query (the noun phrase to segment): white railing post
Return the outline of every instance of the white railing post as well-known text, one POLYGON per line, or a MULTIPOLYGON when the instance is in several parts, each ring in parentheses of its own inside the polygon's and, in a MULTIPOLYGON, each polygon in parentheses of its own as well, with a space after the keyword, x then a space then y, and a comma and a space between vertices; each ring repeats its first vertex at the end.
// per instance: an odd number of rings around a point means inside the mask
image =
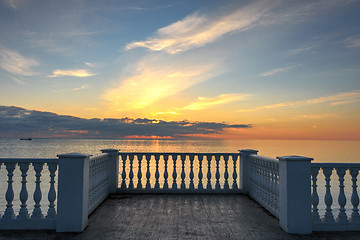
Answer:
POLYGON ((108 162, 108 168, 109 172, 108 173, 108 177, 109 191, 111 194, 116 193, 117 188, 118 188, 119 168, 119 151, 115 149, 104 149, 103 148, 102 153, 107 153, 110 155, 110 159, 108 162))
POLYGON ((58 211, 56 227, 56 232, 82 232, 88 224, 88 210, 89 188, 89 155, 77 153, 69 153, 58 155, 59 161, 58 186, 58 190, 57 211, 58 211))
POLYGON ((287 233, 308 234, 312 232, 311 198, 311 184, 310 180, 311 172, 311 162, 312 158, 310 158, 299 156, 283 156, 281 157, 277 157, 279 160, 279 204, 280 202, 279 211, 279 217, 280 225, 287 233))
POLYGON ((240 165, 239 163, 240 169, 240 174, 241 184, 242 190, 244 194, 249 194, 250 180, 250 165, 249 156, 252 155, 257 155, 258 151, 257 150, 245 149, 243 150, 239 150, 240 154, 240 165))

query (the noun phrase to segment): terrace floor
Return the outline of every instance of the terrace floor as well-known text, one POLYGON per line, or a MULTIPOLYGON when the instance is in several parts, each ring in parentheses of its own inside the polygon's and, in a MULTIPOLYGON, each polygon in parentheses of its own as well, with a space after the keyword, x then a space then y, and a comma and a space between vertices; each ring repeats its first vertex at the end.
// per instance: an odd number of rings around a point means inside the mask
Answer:
POLYGON ((243 239, 249 240, 254 239, 340 239, 360 239, 360 232, 316 232, 310 235, 295 235, 284 232, 279 226, 278 220, 247 196, 243 195, 117 195, 109 198, 90 216, 88 227, 81 233, 57 233, 53 231, 0 231, 0 240, 20 239, 24 240, 31 239, 45 239, 49 240, 70 239, 143 239, 243 239))

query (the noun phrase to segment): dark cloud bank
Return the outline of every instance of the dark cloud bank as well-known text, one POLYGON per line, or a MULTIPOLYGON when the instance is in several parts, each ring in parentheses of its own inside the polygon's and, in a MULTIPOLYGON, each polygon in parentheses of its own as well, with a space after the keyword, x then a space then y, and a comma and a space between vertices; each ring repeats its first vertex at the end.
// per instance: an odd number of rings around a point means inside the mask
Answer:
POLYGON ((230 125, 225 123, 205 122, 175 121, 166 121, 150 119, 134 119, 130 118, 112 119, 111 118, 101 119, 95 118, 91 119, 87 119, 64 115, 59 115, 54 113, 31 110, 13 106, 0 106, 0 137, 63 137, 86 138, 123 138, 131 136, 152 136, 180 138, 188 135, 197 134, 207 134, 220 133, 229 128, 251 128, 252 124, 236 125, 230 125))

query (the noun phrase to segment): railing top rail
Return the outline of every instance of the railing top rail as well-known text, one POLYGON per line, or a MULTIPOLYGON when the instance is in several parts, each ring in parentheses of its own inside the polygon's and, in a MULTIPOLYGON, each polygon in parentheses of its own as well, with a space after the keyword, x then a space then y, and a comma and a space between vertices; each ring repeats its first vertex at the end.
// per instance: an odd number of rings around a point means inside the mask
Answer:
POLYGON ((0 158, 0 163, 58 163, 59 161, 59 159, 57 158, 0 158))
POLYGON ((100 153, 102 154, 93 155, 89 157, 89 161, 92 161, 100 159, 104 157, 109 156, 109 154, 107 153, 100 153))
POLYGON ((360 163, 311 163, 311 167, 314 168, 316 167, 321 168, 325 167, 340 168, 360 168, 360 163))
POLYGON ((123 154, 144 155, 148 155, 146 154, 155 155, 214 155, 238 155, 241 153, 209 153, 205 152, 201 153, 193 152, 192 153, 186 152, 119 152, 119 155, 123 154))
POLYGON ((255 159, 259 159, 260 160, 269 162, 279 164, 279 160, 275 158, 266 157, 266 156, 251 154, 253 155, 249 155, 249 158, 255 159))

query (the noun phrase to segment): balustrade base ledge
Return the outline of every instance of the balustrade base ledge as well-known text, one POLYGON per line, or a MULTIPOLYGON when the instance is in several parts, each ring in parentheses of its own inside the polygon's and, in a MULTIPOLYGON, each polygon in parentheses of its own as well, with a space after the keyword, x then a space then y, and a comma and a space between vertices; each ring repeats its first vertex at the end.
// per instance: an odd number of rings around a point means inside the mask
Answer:
POLYGON ((313 224, 312 226, 312 230, 315 231, 360 231, 360 223, 339 223, 335 222, 333 223, 323 223, 313 224))
POLYGON ((44 218, 42 219, 1 219, 0 222, 0 229, 3 230, 55 230, 56 228, 56 219, 48 219, 44 218))
POLYGON ((205 190, 200 190, 194 189, 196 190, 184 189, 139 189, 124 189, 118 188, 115 194, 111 194, 111 196, 118 195, 127 194, 131 195, 152 194, 156 194, 160 195, 165 194, 228 194, 235 194, 233 195, 240 194, 244 194, 244 192, 240 189, 232 189, 226 190, 222 189, 218 190, 209 190, 203 189, 205 190))

